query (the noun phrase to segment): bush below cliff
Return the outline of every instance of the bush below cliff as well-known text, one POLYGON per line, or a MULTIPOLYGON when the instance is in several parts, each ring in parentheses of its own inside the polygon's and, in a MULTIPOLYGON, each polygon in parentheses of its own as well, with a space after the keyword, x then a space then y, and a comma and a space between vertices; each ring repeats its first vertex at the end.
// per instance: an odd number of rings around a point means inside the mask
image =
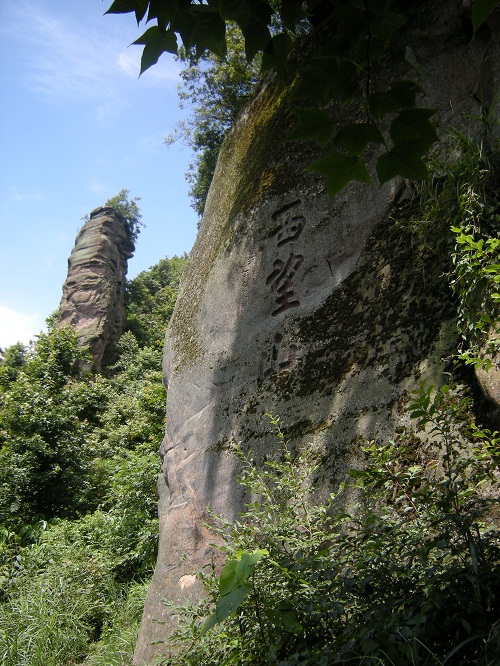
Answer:
POLYGON ((7 666, 59 666, 70 663, 101 664, 121 664, 131 659, 149 576, 155 561, 158 528, 155 487, 158 468, 157 450, 163 436, 165 398, 161 375, 161 341, 174 303, 185 258, 164 259, 127 284, 127 315, 130 329, 119 341, 120 356, 115 366, 107 369, 107 375, 87 373, 83 368, 89 357, 71 328, 53 329, 39 336, 28 349, 18 344, 6 350, 0 363, 0 569, 0 661, 7 666))

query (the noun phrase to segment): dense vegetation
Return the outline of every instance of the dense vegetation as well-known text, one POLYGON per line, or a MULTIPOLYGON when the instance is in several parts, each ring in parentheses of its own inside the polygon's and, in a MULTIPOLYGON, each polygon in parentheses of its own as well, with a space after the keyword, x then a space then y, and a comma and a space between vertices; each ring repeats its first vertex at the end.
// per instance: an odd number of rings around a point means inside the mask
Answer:
POLYGON ((107 665, 130 662, 146 589, 156 553, 157 531, 155 482, 158 471, 158 449, 164 430, 165 398, 161 380, 161 360, 164 332, 175 302, 179 280, 186 257, 165 259, 127 283, 126 300, 128 329, 119 341, 119 361, 102 375, 89 374, 82 369, 89 353, 79 346, 73 329, 50 329, 27 348, 18 343, 3 351, 0 366, 0 645, 0 661, 7 666, 60 666, 64 664, 107 665))
POLYGON ((209 566, 200 574, 208 597, 197 605, 174 607, 184 620, 172 643, 182 648, 163 663, 173 666, 255 665, 273 664, 313 666, 348 663, 391 666, 497 664, 500 658, 500 531, 492 515, 499 498, 498 459, 500 440, 488 431, 474 428, 462 387, 445 384, 438 392, 424 386, 414 393, 410 408, 423 434, 417 451, 410 438, 381 445, 366 445, 366 468, 351 471, 352 485, 359 490, 359 510, 350 515, 340 508, 344 488, 321 504, 308 503, 316 467, 308 462, 307 450, 293 457, 276 422, 272 421, 282 442, 282 459, 268 461, 264 470, 258 471, 240 449, 235 451, 244 463, 240 483, 252 492, 253 499, 234 525, 215 516, 213 530, 221 537, 226 561, 218 577, 209 566), (466 443, 475 438, 473 448, 467 452, 466 443))

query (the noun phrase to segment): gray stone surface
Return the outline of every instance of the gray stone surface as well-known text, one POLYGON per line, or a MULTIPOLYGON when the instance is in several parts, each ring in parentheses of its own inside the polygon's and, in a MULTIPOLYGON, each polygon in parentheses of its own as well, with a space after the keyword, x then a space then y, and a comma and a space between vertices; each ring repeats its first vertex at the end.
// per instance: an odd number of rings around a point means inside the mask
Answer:
MULTIPOLYGON (((444 357, 455 345, 449 290, 433 257, 422 259, 397 219, 405 194, 404 185, 398 181, 381 187, 353 184, 333 200, 327 198, 323 181, 304 168, 317 153, 307 144, 285 144, 280 141, 292 124, 286 90, 269 78, 251 104, 245 109, 222 147, 203 222, 183 278, 181 290, 165 340, 164 377, 168 390, 166 435, 161 449, 163 464, 159 481, 160 545, 157 564, 146 604, 133 664, 151 663, 155 654, 168 653, 168 635, 175 621, 161 599, 180 601, 196 598, 200 591, 193 574, 208 561, 211 537, 206 528, 208 506, 230 519, 242 506, 243 496, 235 481, 236 463, 227 446, 238 441, 259 463, 277 451, 276 437, 271 436, 266 413, 279 417, 291 447, 308 447, 311 459, 321 462, 316 491, 337 486, 349 467, 361 464, 360 445, 370 439, 387 440, 405 425, 408 393, 422 377, 438 383, 444 357)), ((443 127, 461 123, 462 113, 479 112, 473 95, 484 80, 498 84, 498 44, 467 39, 460 24, 446 19, 430 2, 406 37, 429 75, 425 105, 439 110, 443 127)), ((387 80, 409 77, 400 63, 385 70, 387 80)))
POLYGON ((127 232, 124 219, 111 207, 99 207, 93 211, 79 232, 75 241, 75 245, 68 260, 68 275, 63 287, 63 293, 59 310, 58 326, 68 325, 74 327, 81 343, 89 346, 95 369, 100 370, 102 366, 114 360, 114 346, 122 333, 125 318, 124 301, 125 279, 127 271, 127 261, 132 255, 134 247, 127 232))
POLYGON ((486 341, 482 351, 486 359, 491 362, 491 366, 486 370, 484 366, 475 368, 475 375, 480 388, 490 407, 490 417, 496 428, 500 429, 500 330, 498 327, 500 324, 497 320, 497 330, 493 329, 490 333, 486 341))

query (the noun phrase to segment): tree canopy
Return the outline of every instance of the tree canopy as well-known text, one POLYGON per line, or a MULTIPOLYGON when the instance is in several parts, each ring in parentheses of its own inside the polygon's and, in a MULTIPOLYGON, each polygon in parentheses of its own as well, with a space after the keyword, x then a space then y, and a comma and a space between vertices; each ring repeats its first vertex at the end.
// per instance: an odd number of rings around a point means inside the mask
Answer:
POLYGON ((115 366, 106 368, 106 376, 85 371, 89 352, 79 344, 75 331, 70 327, 56 328, 53 316, 48 330, 27 347, 18 342, 0 353, 0 652, 3 666, 57 666, 74 663, 96 666, 131 662, 146 590, 143 577, 154 567, 158 528, 155 486, 158 472, 158 448, 165 426, 165 396, 161 381, 162 339, 173 308, 185 257, 163 258, 159 263, 126 283, 127 330, 119 341, 120 356, 115 366))
POLYGON ((192 199, 191 205, 201 218, 203 213, 206 199, 215 168, 220 147, 225 136, 238 112, 251 95, 258 81, 260 65, 260 59, 256 58, 249 64, 245 58, 243 33, 233 24, 229 24, 226 32, 227 52, 223 58, 209 51, 200 57, 182 47, 179 51, 178 60, 186 65, 181 72, 182 85, 179 89, 180 107, 190 109, 190 114, 187 119, 179 122, 174 132, 165 139, 168 146, 180 139, 196 153, 194 163, 190 164, 186 177, 191 186, 189 192, 192 199))
MULTIPOLYGON (((427 178, 427 168, 422 158, 438 137, 431 121, 433 110, 419 107, 417 101, 423 89, 411 80, 395 81, 386 89, 374 85, 375 68, 394 45, 394 38, 406 24, 408 14, 419 2, 406 0, 283 0, 279 4, 271 0, 209 0, 205 2, 190 0, 115 0, 106 13, 134 13, 138 24, 143 20, 154 23, 133 43, 143 46, 141 73, 156 63, 164 52, 178 54, 179 40, 185 50, 201 58, 207 51, 221 58, 227 54, 228 24, 235 23, 243 34, 246 58, 250 63, 259 53, 262 57, 262 70, 273 69, 281 79, 286 80, 288 57, 305 23, 314 31, 320 24, 329 26, 330 38, 307 65, 294 72, 293 97, 307 105, 295 111, 299 122, 288 140, 314 140, 325 153, 308 168, 326 177, 328 192, 333 197, 351 180, 372 182, 363 157, 369 145, 378 145, 381 150, 375 167, 380 185, 398 175, 415 181, 427 178), (341 104, 358 102, 362 119, 355 122, 333 122, 327 107, 334 100, 341 104), (388 134, 382 130, 388 126, 388 134)), ((500 0, 473 0, 470 10, 473 36, 500 0)), ((415 64, 415 57, 410 48, 396 56, 415 64)))

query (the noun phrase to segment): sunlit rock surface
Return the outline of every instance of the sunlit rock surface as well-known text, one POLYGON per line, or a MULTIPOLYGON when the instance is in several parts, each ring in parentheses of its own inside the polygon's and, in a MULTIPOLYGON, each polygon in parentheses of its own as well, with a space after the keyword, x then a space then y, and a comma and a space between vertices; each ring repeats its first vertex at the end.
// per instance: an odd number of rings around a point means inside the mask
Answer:
MULTIPOLYGON (((410 193, 399 180, 380 187, 354 183, 332 200, 327 197, 324 181, 304 168, 319 154, 310 144, 282 144, 293 122, 287 89, 269 78, 238 119, 222 148, 200 231, 185 271, 177 304, 165 340, 164 379, 168 389, 166 434, 161 449, 163 464, 159 481, 160 543, 157 565, 146 602, 134 663, 151 663, 154 655, 168 653, 168 635, 175 622, 162 600, 181 601, 196 598, 200 591, 194 573, 209 560, 211 536, 206 527, 208 506, 230 519, 242 507, 242 493, 235 481, 236 461, 228 449, 236 441, 259 463, 277 451, 276 438, 271 435, 266 412, 278 416, 291 447, 307 447, 311 461, 321 462, 316 490, 335 487, 349 468, 361 464, 361 445, 368 440, 387 441, 404 427, 409 393, 422 378, 439 383, 443 360, 455 346, 452 303, 441 265, 431 253, 421 255, 409 232, 400 222, 412 204, 410 193)), ((478 95, 491 96, 500 79, 498 45, 486 35, 471 42, 454 2, 423 3, 406 36, 420 63, 426 95, 420 105, 438 110, 442 130, 462 123, 464 114, 479 114, 478 95)), ((421 76, 399 60, 381 74, 385 82, 421 76)))
POLYGON ((125 220, 111 207, 99 207, 93 211, 78 233, 73 250, 68 260, 68 275, 63 287, 63 294, 59 309, 58 326, 69 325, 75 329, 81 343, 89 346, 95 369, 100 370, 102 366, 114 360, 114 346, 122 333, 125 319, 124 300, 127 261, 132 255, 134 246, 127 231, 125 220))

